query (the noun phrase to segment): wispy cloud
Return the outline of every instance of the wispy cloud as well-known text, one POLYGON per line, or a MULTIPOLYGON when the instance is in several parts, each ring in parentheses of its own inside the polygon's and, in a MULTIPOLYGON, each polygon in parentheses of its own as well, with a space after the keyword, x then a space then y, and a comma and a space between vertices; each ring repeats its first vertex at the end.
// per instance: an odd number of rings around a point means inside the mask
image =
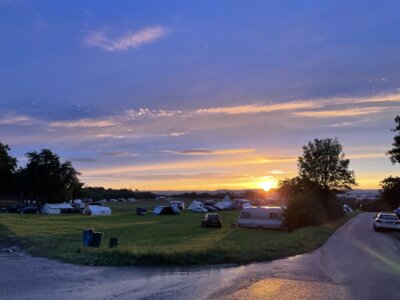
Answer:
POLYGON ((182 112, 181 110, 169 110, 161 109, 153 110, 146 108, 141 108, 137 110, 132 109, 125 111, 125 115, 123 116, 122 117, 122 121, 133 120, 152 119, 166 117, 172 117, 183 113, 182 112))
POLYGON ((52 127, 79 127, 83 128, 94 127, 108 127, 113 126, 118 124, 114 121, 110 120, 106 120, 86 119, 80 119, 82 120, 72 121, 67 121, 51 122, 50 125, 52 127))
POLYGON ((75 158, 68 159, 71 161, 74 162, 87 162, 89 163, 98 162, 99 160, 95 158, 79 157, 75 158))
POLYGON ((0 125, 30 125, 38 121, 33 118, 28 116, 22 115, 18 115, 9 114, 1 116, 0 117, 0 125))
POLYGON ((228 114, 232 115, 241 114, 262 113, 278 111, 289 110, 317 108, 321 106, 317 102, 311 101, 296 101, 292 102, 283 103, 267 104, 260 104, 244 105, 225 107, 219 107, 198 109, 195 113, 202 114, 228 114))
POLYGON ((98 47, 108 52, 120 51, 124 51, 137 48, 143 45, 146 45, 167 35, 169 31, 168 29, 162 26, 151 26, 138 31, 133 32, 129 32, 122 36, 117 38, 109 38, 101 31, 90 32, 84 41, 87 46, 94 47, 98 47))
POLYGON ((136 153, 132 153, 121 151, 109 151, 111 152, 106 152, 102 153, 102 156, 105 157, 123 157, 135 156, 139 155, 136 153))
POLYGON ((221 149, 217 150, 205 149, 187 149, 185 150, 161 150, 161 152, 171 153, 183 155, 221 155, 238 154, 254 152, 256 150, 252 149, 221 149))
POLYGON ((367 107, 365 108, 349 108, 337 110, 326 110, 312 111, 308 111, 294 112, 295 115, 304 117, 325 118, 330 118, 347 117, 367 115, 375 113, 379 113, 393 108, 381 107, 367 107))

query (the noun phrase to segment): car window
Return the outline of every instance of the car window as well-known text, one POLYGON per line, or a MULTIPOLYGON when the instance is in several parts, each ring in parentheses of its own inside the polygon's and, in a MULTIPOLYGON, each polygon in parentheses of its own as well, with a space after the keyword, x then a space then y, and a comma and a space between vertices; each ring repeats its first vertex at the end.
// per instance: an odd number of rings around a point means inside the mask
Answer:
POLYGON ((392 215, 381 215, 380 214, 379 219, 388 220, 397 220, 398 218, 396 216, 392 215))

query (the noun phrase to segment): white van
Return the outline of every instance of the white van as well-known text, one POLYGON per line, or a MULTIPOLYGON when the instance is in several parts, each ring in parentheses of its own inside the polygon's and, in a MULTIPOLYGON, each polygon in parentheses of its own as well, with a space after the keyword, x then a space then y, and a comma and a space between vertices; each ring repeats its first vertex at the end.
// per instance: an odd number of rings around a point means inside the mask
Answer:
POLYGON ((261 228, 281 228, 283 225, 283 209, 280 207, 252 207, 248 208, 244 208, 240 213, 239 217, 237 221, 238 226, 246 227, 261 228))

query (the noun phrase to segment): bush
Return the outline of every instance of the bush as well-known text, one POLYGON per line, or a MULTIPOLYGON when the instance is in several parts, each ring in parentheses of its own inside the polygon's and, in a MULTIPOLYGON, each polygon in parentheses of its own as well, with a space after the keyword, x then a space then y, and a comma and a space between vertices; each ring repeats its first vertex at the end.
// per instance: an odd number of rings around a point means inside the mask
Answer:
POLYGON ((372 212, 387 211, 391 211, 392 209, 392 207, 386 202, 380 199, 378 200, 366 202, 362 202, 358 203, 358 209, 362 210, 363 211, 372 212))
POLYGON ((326 208, 324 204, 316 197, 310 194, 298 194, 289 201, 287 208, 285 212, 285 218, 288 229, 291 231, 302 227, 318 225, 324 223, 328 221, 328 217, 326 208))

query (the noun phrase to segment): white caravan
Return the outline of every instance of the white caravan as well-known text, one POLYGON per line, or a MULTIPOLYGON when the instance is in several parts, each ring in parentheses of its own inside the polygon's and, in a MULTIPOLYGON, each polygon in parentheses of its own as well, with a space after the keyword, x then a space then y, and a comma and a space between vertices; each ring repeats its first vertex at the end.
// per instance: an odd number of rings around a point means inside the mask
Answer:
POLYGON ((261 228, 281 228, 283 225, 283 209, 280 207, 252 207, 248 208, 244 208, 240 213, 239 217, 237 221, 238 226, 246 227, 261 228))

